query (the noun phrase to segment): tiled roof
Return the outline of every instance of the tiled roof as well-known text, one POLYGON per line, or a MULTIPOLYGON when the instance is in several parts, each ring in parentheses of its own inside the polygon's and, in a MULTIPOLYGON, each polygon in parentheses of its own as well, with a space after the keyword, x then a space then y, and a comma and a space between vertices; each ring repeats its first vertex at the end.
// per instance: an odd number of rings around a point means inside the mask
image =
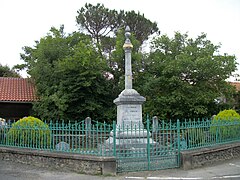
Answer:
POLYGON ((19 102, 32 102, 37 100, 35 93, 35 88, 34 84, 29 80, 31 79, 23 78, 14 78, 4 77, 0 77, 0 103, 1 101, 19 102))
POLYGON ((236 87, 236 91, 240 91, 240 82, 230 82, 231 85, 236 87))

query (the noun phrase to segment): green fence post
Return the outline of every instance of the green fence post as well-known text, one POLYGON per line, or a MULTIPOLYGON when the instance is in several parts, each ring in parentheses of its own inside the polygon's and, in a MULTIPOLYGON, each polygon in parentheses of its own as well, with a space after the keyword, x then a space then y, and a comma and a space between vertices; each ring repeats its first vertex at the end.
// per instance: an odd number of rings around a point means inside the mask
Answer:
POLYGON ((116 121, 113 121, 113 156, 116 157, 116 121))
POLYGON ((180 122, 178 118, 177 120, 177 147, 178 149, 177 154, 178 152, 177 156, 178 166, 180 165, 180 122))
POLYGON ((149 134, 150 134, 149 116, 147 114, 147 152, 148 166, 148 170, 150 170, 150 138, 149 134))
POLYGON ((216 124, 217 124, 216 127, 216 144, 220 143, 219 142, 219 121, 220 123, 219 119, 216 124))

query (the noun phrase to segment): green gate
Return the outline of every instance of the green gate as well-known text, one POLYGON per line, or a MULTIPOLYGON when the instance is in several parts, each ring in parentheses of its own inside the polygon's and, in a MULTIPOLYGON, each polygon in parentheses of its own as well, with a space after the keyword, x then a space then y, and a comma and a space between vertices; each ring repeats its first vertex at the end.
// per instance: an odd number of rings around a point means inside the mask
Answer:
POLYGON ((160 124, 151 125, 148 119, 145 128, 141 128, 134 126, 129 126, 122 128, 117 129, 116 132, 120 132, 126 136, 116 136, 116 148, 117 168, 117 172, 141 171, 150 170, 156 170, 179 167, 180 161, 180 137, 179 127, 179 121, 176 123, 167 123, 163 122, 160 124), (144 134, 148 136, 143 137, 144 134))

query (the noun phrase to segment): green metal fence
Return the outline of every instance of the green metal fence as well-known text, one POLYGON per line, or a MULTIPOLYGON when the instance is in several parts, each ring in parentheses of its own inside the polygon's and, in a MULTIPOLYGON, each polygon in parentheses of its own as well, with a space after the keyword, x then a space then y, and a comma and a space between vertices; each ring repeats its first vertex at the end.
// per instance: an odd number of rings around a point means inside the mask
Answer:
POLYGON ((223 144, 227 143, 240 141, 240 121, 232 119, 233 120, 215 120, 204 119, 200 120, 186 121, 180 123, 180 135, 181 139, 180 143, 181 145, 181 150, 188 149, 197 149, 199 148, 215 146, 219 144, 223 144))
POLYGON ((91 124, 87 124, 85 120, 84 121, 72 123, 58 122, 53 123, 53 122, 48 123, 48 126, 40 127, 36 125, 30 123, 24 124, 19 124, 19 126, 13 126, 14 123, 9 123, 6 125, 0 127, 0 146, 8 146, 22 148, 26 148, 43 150, 54 151, 59 151, 71 153, 87 154, 91 155, 104 156, 113 156, 110 154, 104 148, 110 133, 112 130, 112 125, 107 124, 94 121, 91 121, 91 124))
POLYGON ((179 143, 175 142, 179 140, 178 134, 178 129, 179 123, 170 123, 162 125, 155 127, 153 132, 148 119, 145 126, 145 129, 141 127, 141 124, 128 125, 124 126, 119 125, 116 132, 122 132, 122 137, 121 135, 116 137, 117 143, 116 151, 117 163, 117 171, 120 172, 134 171, 155 170, 162 169, 179 167, 180 162, 179 143))
POLYGON ((117 168, 118 172, 152 170, 178 167, 180 163, 179 155, 181 150, 187 150, 213 146, 226 143, 240 141, 240 120, 234 120, 218 121, 205 119, 199 120, 190 120, 171 122, 152 120, 147 118, 146 123, 120 125, 115 122, 111 124, 97 122, 92 120, 90 121, 84 120, 80 122, 69 123, 61 122, 55 122, 45 123, 46 125, 39 127, 36 123, 14 126, 14 123, 10 123, 0 126, 0 146, 8 146, 12 147, 36 149, 50 151, 58 151, 72 153, 85 154, 99 156, 115 156, 117 160, 117 168))

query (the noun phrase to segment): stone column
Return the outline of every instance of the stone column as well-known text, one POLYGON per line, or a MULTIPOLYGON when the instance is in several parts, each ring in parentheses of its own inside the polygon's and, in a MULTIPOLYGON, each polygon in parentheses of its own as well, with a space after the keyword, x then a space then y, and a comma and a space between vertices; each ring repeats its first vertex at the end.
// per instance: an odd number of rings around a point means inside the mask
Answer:
POLYGON ((158 117, 156 116, 155 115, 152 119, 152 132, 155 133, 157 132, 159 128, 158 117))
MULTIPOLYGON (((127 26, 125 35, 126 39, 123 47, 125 51, 125 88, 113 102, 117 105, 117 115, 116 134, 112 131, 109 138, 106 142, 105 149, 110 152, 116 147, 116 154, 121 157, 121 153, 119 154, 120 151, 128 152, 132 151, 136 153, 138 152, 141 156, 146 156, 146 149, 148 141, 147 137, 149 132, 144 128, 142 121, 142 105, 146 99, 142 96, 135 90, 132 87, 132 74, 131 55, 131 51, 133 47, 130 40, 130 30, 127 26), (115 137, 115 142, 114 140, 115 137)), ((153 141, 150 137, 149 143, 153 144, 153 141)))
POLYGON ((136 124, 138 127, 140 123, 141 125, 142 123, 142 105, 145 100, 146 99, 137 92, 137 91, 132 88, 132 74, 131 55, 131 51, 133 47, 129 38, 130 38, 131 33, 130 32, 129 33, 130 29, 127 25, 125 35, 126 39, 124 44, 123 47, 125 51, 125 88, 114 101, 114 102, 117 106, 117 125, 120 126, 124 123, 126 125, 130 125, 136 124))
POLYGON ((130 39, 129 39, 131 34, 129 33, 130 29, 127 25, 126 29, 125 38, 126 36, 125 45, 124 43, 123 47, 125 51, 125 89, 132 89, 132 74, 131 57, 131 50, 133 47, 133 45, 131 43, 130 39))
POLYGON ((90 136, 91 134, 91 125, 92 127, 91 123, 91 119, 92 118, 88 117, 86 118, 85 119, 85 134, 86 136, 90 136))

